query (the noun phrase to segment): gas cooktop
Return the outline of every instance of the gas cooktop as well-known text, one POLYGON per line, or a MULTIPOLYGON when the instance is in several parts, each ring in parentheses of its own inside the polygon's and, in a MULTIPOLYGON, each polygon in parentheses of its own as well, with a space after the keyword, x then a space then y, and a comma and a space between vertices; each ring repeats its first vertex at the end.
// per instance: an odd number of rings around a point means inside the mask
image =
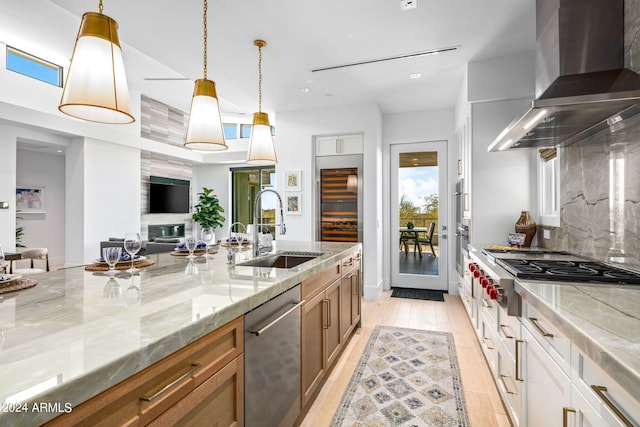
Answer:
POLYGON ((587 282, 592 282, 624 284, 640 285, 640 274, 595 261, 583 260, 559 260, 515 258, 496 258, 496 263, 519 279, 532 280, 587 282))

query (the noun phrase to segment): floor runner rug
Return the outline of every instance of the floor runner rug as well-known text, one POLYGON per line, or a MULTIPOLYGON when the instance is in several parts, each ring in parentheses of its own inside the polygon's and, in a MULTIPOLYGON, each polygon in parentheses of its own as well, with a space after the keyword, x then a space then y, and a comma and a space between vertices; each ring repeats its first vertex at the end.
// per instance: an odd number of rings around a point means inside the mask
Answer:
POLYGON ((331 427, 375 426, 379 427, 408 426, 468 427, 469 424, 452 333, 383 326, 376 326, 332 420, 331 427))
POLYGON ((415 299, 437 301, 444 302, 444 291, 434 290, 417 289, 403 288, 393 288, 391 297, 402 298, 415 299))

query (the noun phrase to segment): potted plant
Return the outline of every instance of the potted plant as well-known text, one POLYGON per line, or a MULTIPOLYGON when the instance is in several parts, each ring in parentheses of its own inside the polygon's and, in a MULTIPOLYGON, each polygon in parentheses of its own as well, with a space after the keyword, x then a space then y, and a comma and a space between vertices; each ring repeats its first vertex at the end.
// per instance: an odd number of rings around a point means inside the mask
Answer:
POLYGON ((414 228, 414 224, 410 221, 406 224, 407 229, 412 229, 414 228))
POLYGON ((203 191, 199 193, 198 192, 199 198, 198 204, 195 205, 192 219, 199 224, 202 229, 209 228, 214 230, 223 226, 225 218, 221 213, 225 211, 224 210, 215 194, 213 194, 213 190, 205 187, 203 187, 203 191))

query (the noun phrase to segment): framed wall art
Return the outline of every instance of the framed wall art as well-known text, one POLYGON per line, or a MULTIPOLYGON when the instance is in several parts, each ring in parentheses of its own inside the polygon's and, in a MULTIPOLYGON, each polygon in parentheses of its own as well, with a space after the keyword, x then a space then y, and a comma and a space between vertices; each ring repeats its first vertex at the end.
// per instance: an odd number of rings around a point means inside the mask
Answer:
POLYGON ((286 195, 286 213, 290 215, 301 215, 301 193, 291 193, 286 195))
POLYGON ((285 171, 285 191, 301 191, 301 172, 302 171, 298 170, 285 171))
POLYGON ((45 188, 37 186, 16 186, 16 210, 24 212, 45 212, 45 188))

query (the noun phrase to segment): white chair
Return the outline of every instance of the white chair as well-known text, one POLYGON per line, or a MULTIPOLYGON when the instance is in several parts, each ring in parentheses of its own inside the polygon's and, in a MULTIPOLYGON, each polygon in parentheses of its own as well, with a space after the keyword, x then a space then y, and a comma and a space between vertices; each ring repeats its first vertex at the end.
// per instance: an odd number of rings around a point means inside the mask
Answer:
POLYGON ((20 254, 22 259, 14 261, 11 261, 10 267, 10 271, 16 274, 25 275, 38 274, 50 271, 48 253, 48 248, 31 248, 23 250, 20 254), (13 262, 16 262, 16 267, 18 267, 21 260, 30 260, 30 268, 14 268, 13 262), (44 268, 36 268, 34 264, 35 259, 44 261, 44 268))

